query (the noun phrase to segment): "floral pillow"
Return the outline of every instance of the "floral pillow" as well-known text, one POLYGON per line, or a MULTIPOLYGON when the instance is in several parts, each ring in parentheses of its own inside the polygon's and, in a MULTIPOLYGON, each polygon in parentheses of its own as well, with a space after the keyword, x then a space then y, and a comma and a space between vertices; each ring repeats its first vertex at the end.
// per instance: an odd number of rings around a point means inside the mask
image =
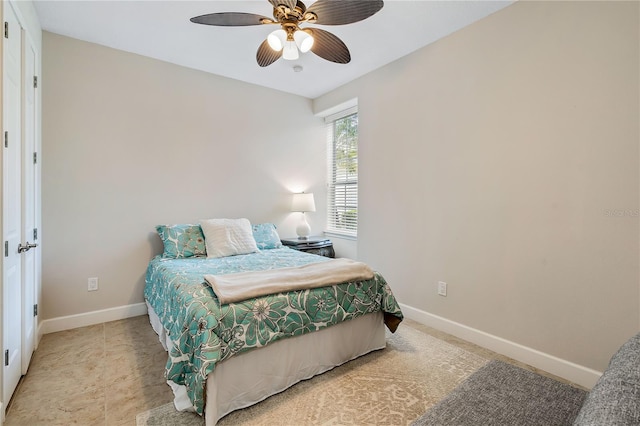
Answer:
POLYGON ((257 246, 260 250, 275 249, 283 247, 279 235, 276 230, 276 226, 271 223, 265 223, 263 224, 256 224, 252 226, 253 236, 256 242, 257 246))
POLYGON ((179 224, 177 225, 159 225, 155 227, 164 245, 164 251, 162 256, 166 258, 178 258, 201 257, 207 256, 204 236, 199 225, 189 224, 179 224))

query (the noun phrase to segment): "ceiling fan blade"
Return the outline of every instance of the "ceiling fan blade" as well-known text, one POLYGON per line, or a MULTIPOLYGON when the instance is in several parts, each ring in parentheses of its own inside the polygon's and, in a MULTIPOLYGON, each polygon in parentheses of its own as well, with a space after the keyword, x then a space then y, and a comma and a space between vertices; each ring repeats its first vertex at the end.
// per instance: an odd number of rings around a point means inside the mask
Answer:
POLYGON ((318 19, 309 21, 311 23, 327 25, 339 25, 348 24, 360 21, 373 15, 382 9, 384 2, 381 0, 349 0, 345 1, 327 0, 318 0, 307 9, 305 17, 312 13, 316 15, 318 19))
POLYGON ((269 2, 274 6, 272 7, 276 8, 281 5, 283 5, 287 7, 292 10, 294 9, 297 3, 297 0, 269 0, 269 2))
POLYGON ((256 59, 258 63, 261 67, 265 67, 271 64, 279 59, 282 55, 282 51, 275 51, 269 46, 267 41, 265 39, 259 47, 256 54, 256 59))
POLYGON ((191 22, 205 25, 226 26, 243 26, 260 25, 264 23, 269 23, 274 21, 270 18, 255 14, 238 12, 222 12, 220 13, 213 13, 194 17, 190 19, 191 22))
POLYGON ((341 39, 327 31, 316 28, 307 28, 304 30, 310 32, 314 39, 314 42, 311 51, 322 58, 329 61, 342 64, 349 63, 351 58, 350 53, 347 47, 341 39))

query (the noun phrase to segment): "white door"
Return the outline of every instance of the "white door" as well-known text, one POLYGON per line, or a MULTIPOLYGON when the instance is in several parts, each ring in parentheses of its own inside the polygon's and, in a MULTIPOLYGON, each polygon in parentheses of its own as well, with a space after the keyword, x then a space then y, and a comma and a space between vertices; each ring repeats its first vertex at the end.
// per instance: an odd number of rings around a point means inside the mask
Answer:
POLYGON ((22 325, 22 374, 26 374, 35 347, 36 333, 35 309, 36 297, 36 256, 37 252, 36 209, 36 143, 36 108, 35 83, 34 78, 36 74, 36 51, 29 39, 25 37, 22 44, 24 48, 23 59, 23 128, 22 167, 22 244, 27 246, 28 250, 22 253, 23 320, 22 325))
POLYGON ((21 219, 21 72, 21 29, 16 16, 9 2, 4 2, 4 17, 7 27, 6 35, 3 39, 3 151, 3 257, 3 388, 3 400, 8 402, 21 376, 21 340, 22 302, 21 279, 21 256, 18 252, 22 232, 21 219))

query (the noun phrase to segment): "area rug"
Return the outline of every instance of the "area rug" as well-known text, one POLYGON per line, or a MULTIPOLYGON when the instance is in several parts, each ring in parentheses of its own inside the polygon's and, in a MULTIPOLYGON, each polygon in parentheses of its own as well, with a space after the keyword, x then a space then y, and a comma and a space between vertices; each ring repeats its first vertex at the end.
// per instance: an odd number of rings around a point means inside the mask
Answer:
POLYGON ((482 425, 515 425, 519 426, 570 425, 576 417, 586 395, 585 391, 501 361, 493 360, 473 374, 443 400, 418 419, 412 426, 441 425, 471 426, 482 425))
MULTIPOLYGON (((311 379, 300 382, 292 387, 253 406, 230 413, 218 422, 219 426, 233 425, 409 425, 474 372, 487 363, 486 359, 426 334, 402 323, 395 334, 387 333, 387 347, 359 358, 311 379)), ((171 403, 137 415, 137 426, 181 425, 190 426, 200 426, 204 424, 203 418, 191 413, 176 412, 171 403)))

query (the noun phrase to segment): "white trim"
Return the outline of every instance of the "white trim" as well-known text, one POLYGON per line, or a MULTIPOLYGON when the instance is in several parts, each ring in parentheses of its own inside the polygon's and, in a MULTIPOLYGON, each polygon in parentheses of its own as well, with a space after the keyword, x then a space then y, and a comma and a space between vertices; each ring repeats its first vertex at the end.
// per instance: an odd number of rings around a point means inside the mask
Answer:
POLYGON ((4 423, 5 415, 4 411, 3 404, 4 403, 0 402, 0 426, 4 423))
POLYGON ((338 120, 351 115, 358 113, 358 106, 357 104, 355 105, 350 107, 343 110, 324 117, 325 124, 329 124, 333 123, 338 120))
POLYGON ((54 318, 42 321, 38 333, 45 334, 92 325, 143 315, 147 313, 147 308, 145 302, 112 308, 73 315, 54 318))
POLYGON ((347 240, 357 241, 357 236, 356 234, 343 232, 332 230, 326 230, 322 232, 324 232, 325 236, 328 236, 334 238, 339 238, 347 240))
POLYGON ((587 388, 591 389, 603 372, 597 371, 531 348, 499 337, 421 310, 404 304, 400 304, 402 310, 406 317, 426 325, 437 329, 496 352, 545 371, 587 388))
POLYGON ((349 109, 355 107, 357 108, 358 104, 358 98, 356 97, 331 107, 319 112, 316 112, 314 115, 325 118, 325 123, 328 117, 337 114, 339 114, 344 111, 349 109))
POLYGON ((36 350, 37 350, 41 340, 44 333, 43 332, 44 327, 43 326, 44 321, 40 322, 38 322, 37 331, 36 350))

